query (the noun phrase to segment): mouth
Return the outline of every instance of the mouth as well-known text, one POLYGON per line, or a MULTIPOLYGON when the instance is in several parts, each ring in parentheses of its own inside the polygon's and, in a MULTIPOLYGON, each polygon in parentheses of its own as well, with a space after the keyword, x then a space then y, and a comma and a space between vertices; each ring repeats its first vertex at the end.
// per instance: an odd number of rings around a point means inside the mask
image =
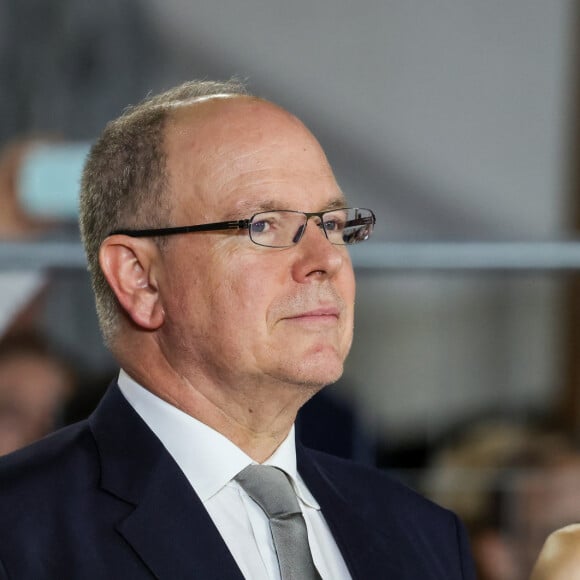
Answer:
POLYGON ((283 318, 284 320, 295 323, 312 324, 335 324, 339 318, 340 314, 339 308, 334 307, 321 307, 283 318))

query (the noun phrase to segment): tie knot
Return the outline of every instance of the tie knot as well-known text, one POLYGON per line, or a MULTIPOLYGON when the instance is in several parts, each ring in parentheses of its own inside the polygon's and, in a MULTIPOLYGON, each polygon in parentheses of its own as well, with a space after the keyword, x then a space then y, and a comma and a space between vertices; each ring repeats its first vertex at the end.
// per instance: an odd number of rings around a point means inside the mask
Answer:
POLYGON ((270 519, 278 519, 301 513, 297 498, 288 476, 281 470, 273 466, 249 465, 236 476, 236 480, 253 500, 257 503, 270 519))

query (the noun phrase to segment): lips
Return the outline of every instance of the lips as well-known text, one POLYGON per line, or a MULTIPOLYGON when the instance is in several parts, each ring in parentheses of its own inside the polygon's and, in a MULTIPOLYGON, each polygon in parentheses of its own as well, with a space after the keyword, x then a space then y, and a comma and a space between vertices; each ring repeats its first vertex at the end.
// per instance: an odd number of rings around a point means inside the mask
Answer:
POLYGON ((297 314, 285 317, 286 320, 307 321, 320 321, 332 319, 338 319, 341 311, 335 307, 320 307, 297 314))

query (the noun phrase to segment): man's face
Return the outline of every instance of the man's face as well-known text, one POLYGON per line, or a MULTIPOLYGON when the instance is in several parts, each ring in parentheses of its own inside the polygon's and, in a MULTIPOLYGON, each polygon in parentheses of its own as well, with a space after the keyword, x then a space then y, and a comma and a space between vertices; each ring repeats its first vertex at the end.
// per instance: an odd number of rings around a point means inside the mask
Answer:
MULTIPOLYGON (((163 254, 163 279, 159 285, 166 318, 159 338, 172 366, 188 376, 209 378, 214 384, 264 384, 271 382, 316 387, 338 380, 352 340, 355 281, 347 248, 330 244, 312 218, 300 243, 287 249, 264 248, 251 242, 247 230, 179 235, 169 239, 163 254)), ((175 203, 172 225, 187 225, 246 218, 262 210, 283 209, 314 212, 346 204, 319 144, 297 119, 270 104, 247 98, 214 99, 179 111, 168 125, 166 137, 168 188, 175 203)))

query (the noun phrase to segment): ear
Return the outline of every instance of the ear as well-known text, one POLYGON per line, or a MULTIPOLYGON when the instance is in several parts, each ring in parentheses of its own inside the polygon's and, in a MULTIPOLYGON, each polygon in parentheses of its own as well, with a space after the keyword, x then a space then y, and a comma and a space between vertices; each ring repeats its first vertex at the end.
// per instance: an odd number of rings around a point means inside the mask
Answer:
POLYGON ((134 323, 139 327, 146 330, 156 330, 164 323, 164 312, 160 299, 157 282, 155 265, 160 251, 150 239, 138 238, 122 235, 113 235, 105 239, 100 248, 99 257, 100 266, 104 275, 122 307, 134 323))

